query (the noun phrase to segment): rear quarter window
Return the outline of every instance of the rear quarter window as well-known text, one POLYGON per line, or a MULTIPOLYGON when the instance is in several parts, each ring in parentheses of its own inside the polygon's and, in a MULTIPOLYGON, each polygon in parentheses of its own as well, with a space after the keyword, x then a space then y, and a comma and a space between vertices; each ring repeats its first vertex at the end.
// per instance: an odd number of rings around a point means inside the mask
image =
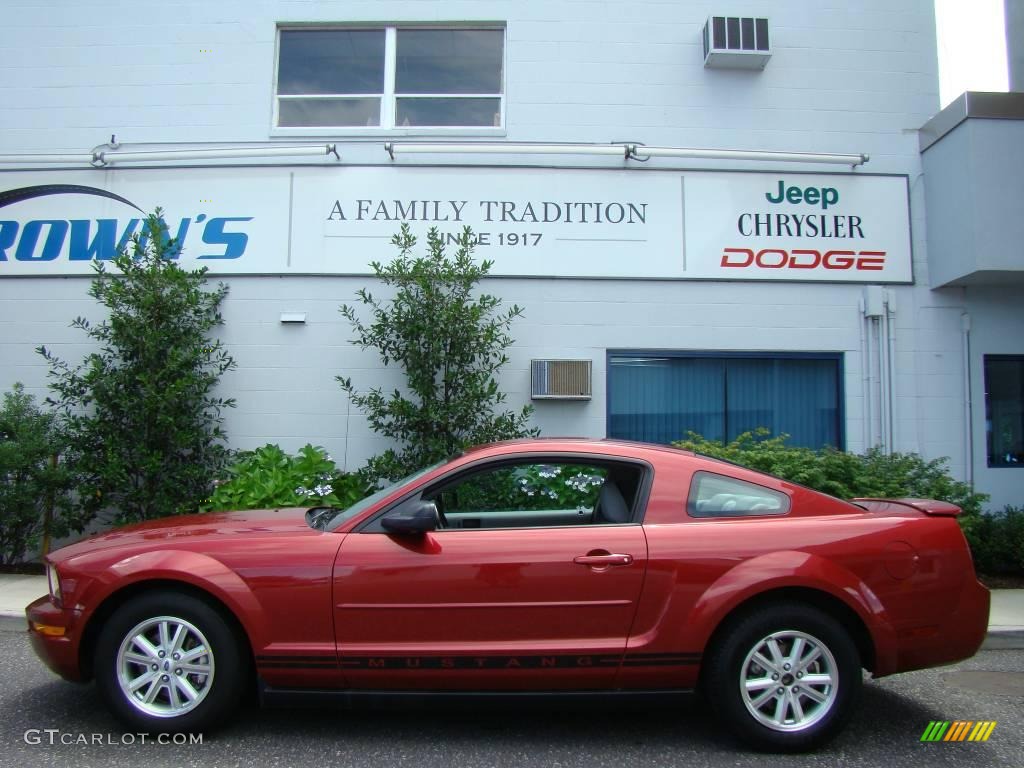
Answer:
POLYGON ((790 508, 790 499, 786 494, 756 484, 709 472, 702 471, 695 473, 691 485, 687 507, 688 515, 699 518, 763 516, 786 514, 790 508))

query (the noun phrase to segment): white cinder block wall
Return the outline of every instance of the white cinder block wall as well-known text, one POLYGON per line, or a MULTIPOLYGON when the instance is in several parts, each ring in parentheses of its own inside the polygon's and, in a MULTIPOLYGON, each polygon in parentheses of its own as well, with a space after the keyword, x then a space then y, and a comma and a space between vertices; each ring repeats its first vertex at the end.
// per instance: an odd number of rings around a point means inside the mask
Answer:
MULTIPOLYGON (((939 107, 932 0, 866 0, 852 4, 782 0, 611 3, 598 0, 271 2, 138 2, 126 13, 122 2, 29 2, 4 3, 0 64, 0 153, 86 153, 114 136, 127 145, 189 146, 271 141, 276 24, 288 22, 502 22, 506 24, 506 127, 467 138, 568 142, 630 141, 656 145, 870 154, 865 172, 909 175, 915 285, 888 287, 896 307, 895 448, 949 458, 957 475, 965 474, 963 398, 959 316, 964 309, 960 293, 929 290, 918 129, 939 107), (704 69, 699 32, 710 13, 767 16, 771 24, 773 56, 763 73, 704 69)), ((484 288, 526 308, 513 330, 516 344, 502 382, 514 407, 528 402, 530 358, 585 357, 594 362, 594 397, 590 402, 538 403, 535 420, 546 434, 606 435, 606 351, 621 349, 842 352, 846 448, 860 451, 866 447, 859 285, 634 280, 501 278, 488 281, 484 288)), ((359 384, 393 386, 399 379, 349 343, 351 331, 336 309, 368 281, 359 277, 231 277, 222 337, 240 365, 224 379, 224 390, 239 401, 226 422, 233 446, 246 449, 272 440, 291 450, 308 441, 322 445, 351 470, 383 446, 359 414, 351 413, 334 375, 351 375, 359 384), (294 310, 308 313, 305 327, 282 326, 278 315, 294 310)), ((97 319, 84 278, 5 278, 0 263, 0 389, 22 380, 36 395, 45 396, 46 371, 34 348, 43 343, 71 360, 86 353, 81 334, 66 327, 77 314, 97 319)), ((382 143, 396 133, 335 134, 345 163, 389 165, 382 143)), ((685 168, 754 170, 751 164, 693 162, 685 168)), ((653 158, 645 168, 684 168, 677 163, 653 158)), ((572 165, 609 167, 603 158, 573 160, 572 165)), ((784 173, 797 168, 771 164, 756 169, 784 173)), ((558 158, 541 162, 557 174, 558 158)))

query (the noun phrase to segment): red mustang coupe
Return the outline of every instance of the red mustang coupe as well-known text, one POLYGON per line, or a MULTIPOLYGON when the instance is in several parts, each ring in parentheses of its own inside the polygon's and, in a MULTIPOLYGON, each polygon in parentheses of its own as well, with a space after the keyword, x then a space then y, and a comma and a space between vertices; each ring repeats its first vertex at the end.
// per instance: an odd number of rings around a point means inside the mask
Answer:
POLYGON ((360 693, 666 693, 701 689, 730 729, 760 749, 797 750, 814 747, 837 733, 856 702, 864 668, 877 676, 955 662, 975 654, 986 632, 990 595, 975 579, 970 553, 955 519, 958 507, 927 500, 841 500, 744 468, 678 450, 624 442, 562 439, 513 442, 477 448, 380 491, 348 509, 277 509, 178 517, 118 529, 57 551, 47 558, 51 593, 26 609, 36 653, 57 673, 75 682, 94 678, 107 705, 134 729, 176 731, 207 728, 228 714, 254 681, 264 701, 289 701, 304 695, 350 701, 360 693))

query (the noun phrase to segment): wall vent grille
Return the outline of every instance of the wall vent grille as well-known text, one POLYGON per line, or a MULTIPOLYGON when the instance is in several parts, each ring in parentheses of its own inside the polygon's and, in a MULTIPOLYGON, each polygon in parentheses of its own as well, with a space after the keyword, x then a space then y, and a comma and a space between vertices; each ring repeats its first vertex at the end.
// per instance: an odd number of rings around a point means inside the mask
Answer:
POLYGON ((703 29, 704 66, 710 68, 751 69, 760 70, 764 68, 771 55, 771 50, 767 18, 716 16, 710 16, 703 29))

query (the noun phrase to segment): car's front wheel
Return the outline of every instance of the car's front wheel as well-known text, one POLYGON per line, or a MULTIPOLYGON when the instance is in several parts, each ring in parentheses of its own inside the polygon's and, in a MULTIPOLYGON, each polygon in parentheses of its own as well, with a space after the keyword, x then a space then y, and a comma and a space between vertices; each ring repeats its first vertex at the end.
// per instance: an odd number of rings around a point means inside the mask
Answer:
POLYGON ((170 592, 159 592, 134 598, 118 608, 106 623, 98 637, 94 666, 98 688, 104 701, 118 717, 142 731, 179 732, 203 730, 214 725, 233 709, 244 689, 247 657, 229 624, 217 610, 194 596, 170 592))
POLYGON ((705 679, 705 690, 718 714, 737 735, 758 748, 775 751, 802 751, 816 747, 835 736, 844 723, 860 691, 862 675, 857 647, 842 625, 826 613, 802 604, 778 603, 760 608, 728 627, 717 648, 712 651, 705 679))

